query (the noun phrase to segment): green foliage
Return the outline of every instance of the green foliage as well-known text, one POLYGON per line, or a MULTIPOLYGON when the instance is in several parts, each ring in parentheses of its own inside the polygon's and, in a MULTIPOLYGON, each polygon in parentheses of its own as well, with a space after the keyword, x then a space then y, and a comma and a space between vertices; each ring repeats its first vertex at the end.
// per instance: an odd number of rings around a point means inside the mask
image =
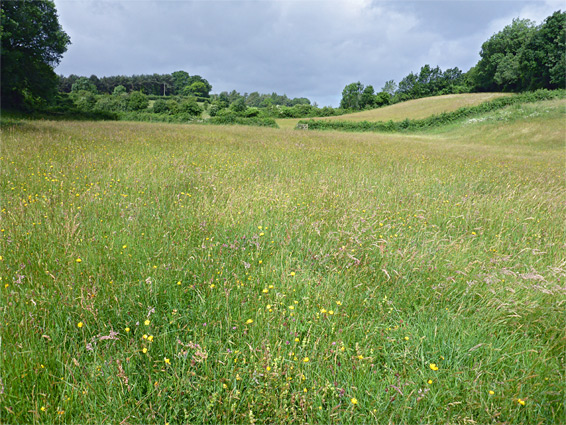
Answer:
POLYGON ((168 99, 166 102, 167 107, 169 111, 173 114, 177 114, 181 112, 180 106, 178 102, 174 99, 168 99))
POLYGON ((204 124, 219 125, 238 125, 251 126, 266 127, 279 128, 275 120, 271 118, 266 118, 250 117, 248 118, 239 116, 235 114, 225 114, 216 116, 203 121, 204 124))
POLYGON ((74 83, 73 83, 71 91, 73 92, 86 91, 96 94, 97 93, 97 89, 95 84, 93 84, 90 80, 85 77, 81 77, 74 83))
POLYGON ((461 108, 455 111, 432 116, 424 119, 416 119, 414 120, 406 119, 402 121, 372 122, 364 121, 358 122, 352 121, 318 120, 299 121, 299 124, 308 124, 308 130, 334 130, 354 132, 398 132, 415 131, 447 125, 484 113, 504 108, 510 105, 535 102, 560 98, 566 98, 566 90, 559 90, 551 91, 544 89, 533 92, 529 92, 512 96, 501 97, 491 101, 482 103, 476 106, 461 108))
POLYGON ((340 107, 344 109, 350 109, 357 110, 361 108, 361 98, 364 88, 360 81, 348 84, 342 91, 342 98, 340 102, 340 107))
POLYGON ((158 114, 162 113, 166 113, 169 112, 169 109, 166 101, 162 99, 159 99, 155 100, 152 106, 152 108, 153 112, 158 114))
POLYGON ((501 31, 495 34, 482 45, 482 49, 480 53, 481 59, 475 67, 472 74, 476 89, 482 91, 519 91, 546 88, 566 88, 566 13, 558 11, 546 19, 541 25, 535 26, 532 21, 516 19, 501 31))
POLYGON ((97 102, 96 96, 90 91, 84 90, 80 90, 72 93, 71 96, 77 108, 82 111, 90 111, 94 110, 94 107, 97 102))
POLYGON ((149 106, 149 101, 146 95, 141 92, 137 91, 138 92, 133 92, 129 94, 127 104, 128 110, 133 111, 137 111, 144 110, 149 106))
POLYGON ((465 75, 457 67, 443 71, 437 66, 433 68, 427 64, 420 68, 419 74, 411 73, 402 79, 392 100, 394 102, 452 93, 459 92, 469 92, 470 88, 465 88, 465 75))
POLYGON ((122 85, 117 85, 113 90, 112 94, 116 96, 117 96, 121 95, 126 94, 126 88, 122 85))
POLYGON ((391 96, 393 96, 397 90, 397 84, 393 81, 395 80, 390 80, 388 81, 387 81, 382 89, 382 92, 387 93, 391 96))
POLYGON ((566 12, 557 11, 546 19, 529 41, 521 50, 520 57, 521 86, 530 90, 541 88, 566 88, 566 12))
POLYGON ((503 30, 495 34, 487 41, 482 46, 480 53, 481 58, 476 67, 476 85, 479 90, 492 91, 505 90, 512 91, 520 88, 520 83, 519 60, 523 47, 528 44, 533 36, 536 32, 536 27, 532 21, 525 19, 514 19, 511 25, 506 26, 503 30))
POLYGON ((2 108, 13 107, 20 108, 25 106, 32 107, 38 106, 38 100, 49 102, 55 98, 57 86, 57 77, 52 68, 57 65, 70 42, 70 38, 62 29, 58 21, 55 5, 51 0, 43 1, 2 1, 0 13, 1 23, 0 33, 1 37, 1 60, 2 70, 0 78, 2 108))
POLYGON ((177 93, 181 93, 185 87, 189 85, 190 78, 189 74, 185 71, 176 71, 171 74, 172 78, 173 86, 176 94, 177 93))
POLYGON ((196 81, 189 85, 185 86, 182 92, 183 96, 193 96, 205 98, 209 96, 209 88, 204 82, 200 81, 196 81))
POLYGON ((230 106, 230 110, 235 113, 238 114, 245 112, 247 108, 244 98, 237 98, 230 106))
POLYGON ((364 88, 360 97, 360 103, 359 105, 360 109, 366 109, 373 108, 377 105, 376 104, 375 94, 373 86, 369 85, 364 88))
POLYGON ((182 101, 179 106, 180 111, 196 117, 201 115, 203 111, 203 109, 197 102, 195 98, 189 98, 182 101))

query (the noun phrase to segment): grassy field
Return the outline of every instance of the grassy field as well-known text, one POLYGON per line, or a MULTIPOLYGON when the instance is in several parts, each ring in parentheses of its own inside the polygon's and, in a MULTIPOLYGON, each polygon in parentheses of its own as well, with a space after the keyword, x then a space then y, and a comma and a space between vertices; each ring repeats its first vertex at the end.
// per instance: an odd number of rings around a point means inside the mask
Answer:
MULTIPOLYGON (((467 107, 477 105, 500 97, 510 95, 503 93, 467 93, 465 94, 453 94, 412 100, 392 105, 386 107, 337 116, 320 118, 314 118, 324 120, 363 121, 401 121, 405 119, 420 119, 444 112, 454 111, 462 107, 467 107)), ((277 122, 281 128, 294 128, 300 119, 278 119, 277 122)))
POLYGON ((136 123, 16 122, 2 126, 0 254, 1 293, 0 423, 462 423, 564 423, 566 375, 565 118, 564 101, 550 101, 494 112, 462 124, 412 135, 295 131, 281 129, 136 123))

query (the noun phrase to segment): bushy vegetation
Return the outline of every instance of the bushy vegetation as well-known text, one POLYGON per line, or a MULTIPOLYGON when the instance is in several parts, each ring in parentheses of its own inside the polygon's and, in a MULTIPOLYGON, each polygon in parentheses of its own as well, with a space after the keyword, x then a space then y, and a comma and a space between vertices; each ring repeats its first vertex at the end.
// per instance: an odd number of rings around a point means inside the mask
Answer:
POLYGON ((262 127, 270 127, 277 128, 278 126, 276 122, 273 118, 265 117, 266 118, 256 117, 242 117, 235 115, 225 115, 213 117, 202 122, 206 124, 225 125, 235 124, 240 125, 246 125, 262 127))
POLYGON ((397 132, 421 130, 428 128, 438 127, 453 123, 488 112, 504 108, 510 105, 537 102, 542 100, 559 99, 566 98, 566 90, 554 90, 554 91, 542 89, 532 92, 523 93, 512 96, 500 97, 496 99, 473 106, 460 108, 455 111, 438 114, 422 119, 407 119, 400 121, 389 121, 385 122, 381 121, 349 121, 327 120, 302 120, 298 122, 298 126, 307 125, 309 130, 334 130, 360 132, 376 131, 379 132, 397 132))

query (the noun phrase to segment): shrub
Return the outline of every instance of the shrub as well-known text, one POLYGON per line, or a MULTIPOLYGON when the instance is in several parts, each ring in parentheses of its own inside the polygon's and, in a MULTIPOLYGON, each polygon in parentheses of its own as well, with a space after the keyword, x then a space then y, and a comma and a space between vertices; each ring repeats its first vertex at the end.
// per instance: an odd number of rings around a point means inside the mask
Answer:
POLYGON ((128 98, 128 110, 134 111, 138 111, 143 110, 147 108, 149 104, 149 100, 148 100, 146 95, 139 91, 135 91, 130 94, 128 98))
POLYGON ((155 100, 152 106, 152 108, 153 112, 158 114, 161 113, 165 113, 169 112, 169 109, 166 101, 162 99, 157 99, 159 100, 155 100))

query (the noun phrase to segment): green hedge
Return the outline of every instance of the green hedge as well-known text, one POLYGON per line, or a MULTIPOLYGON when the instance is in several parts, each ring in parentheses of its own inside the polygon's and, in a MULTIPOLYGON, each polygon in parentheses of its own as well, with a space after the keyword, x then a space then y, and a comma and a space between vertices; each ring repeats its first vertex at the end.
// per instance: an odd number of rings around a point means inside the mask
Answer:
POLYGON ((276 121, 272 118, 266 118, 252 117, 246 118, 233 115, 226 115, 224 116, 215 116, 203 121, 204 124, 219 125, 241 125, 254 126, 267 127, 278 128, 276 121))
POLYGON ((464 107, 452 112, 447 112, 421 119, 406 119, 402 121, 379 121, 373 122, 363 121, 359 122, 331 120, 300 120, 298 124, 308 124, 308 130, 333 130, 353 132, 395 132, 412 131, 444 126, 465 119, 503 108, 513 104, 528 103, 561 98, 566 98, 566 90, 550 90, 542 89, 532 92, 528 92, 512 96, 502 97, 470 107, 464 107))

